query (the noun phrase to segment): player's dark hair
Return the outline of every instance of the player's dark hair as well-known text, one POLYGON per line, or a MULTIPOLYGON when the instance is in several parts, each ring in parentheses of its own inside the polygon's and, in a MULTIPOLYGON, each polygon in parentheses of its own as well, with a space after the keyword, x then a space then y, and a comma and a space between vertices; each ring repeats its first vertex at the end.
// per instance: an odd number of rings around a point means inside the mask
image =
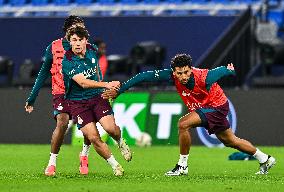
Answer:
POLYGON ((84 38, 84 36, 87 40, 89 38, 89 34, 86 28, 81 26, 75 26, 70 28, 69 28, 67 32, 67 40, 70 41, 71 36, 75 34, 80 38, 84 38))
POLYGON ((192 59, 190 55, 186 54, 178 54, 174 56, 171 60, 171 66, 172 70, 175 70, 175 67, 182 67, 189 66, 191 69, 192 65, 192 59))
POLYGON ((70 15, 69 17, 65 19, 64 24, 62 28, 64 33, 66 33, 69 28, 78 23, 80 23, 84 24, 84 20, 83 19, 79 17, 74 15, 70 15))

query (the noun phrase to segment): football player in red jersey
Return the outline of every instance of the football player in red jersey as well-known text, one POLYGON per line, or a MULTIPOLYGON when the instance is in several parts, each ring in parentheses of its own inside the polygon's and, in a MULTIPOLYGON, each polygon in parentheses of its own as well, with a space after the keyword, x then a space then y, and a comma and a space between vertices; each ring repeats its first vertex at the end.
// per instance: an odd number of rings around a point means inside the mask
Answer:
POLYGON ((112 98, 123 92, 133 86, 141 82, 160 81, 170 82, 174 84, 180 96, 188 109, 189 113, 180 118, 178 123, 179 135, 180 157, 175 167, 166 173, 167 176, 171 176, 188 175, 188 159, 191 142, 191 129, 202 126, 205 127, 209 134, 215 134, 217 137, 225 146, 233 148, 253 156, 260 162, 260 168, 257 174, 267 174, 269 169, 276 163, 275 158, 262 152, 254 146, 247 140, 239 138, 234 134, 226 117, 229 110, 229 105, 228 100, 222 89, 217 82, 222 77, 235 74, 233 63, 210 70, 196 68, 192 66, 192 59, 190 55, 186 54, 177 54, 171 61, 171 69, 167 69, 143 72, 138 74, 134 77, 123 83, 117 94, 115 90, 109 90, 103 94, 104 98, 112 98))

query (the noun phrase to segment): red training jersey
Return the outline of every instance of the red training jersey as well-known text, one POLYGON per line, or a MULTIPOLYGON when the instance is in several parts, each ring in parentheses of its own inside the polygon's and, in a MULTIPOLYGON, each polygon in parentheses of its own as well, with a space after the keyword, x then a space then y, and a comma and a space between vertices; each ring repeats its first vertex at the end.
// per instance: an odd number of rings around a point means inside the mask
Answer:
POLYGON ((217 107, 223 105, 227 100, 227 98, 224 93, 220 86, 215 82, 216 83, 213 83, 209 91, 206 88, 206 79, 208 71, 208 69, 200 69, 192 67, 192 73, 194 77, 195 84, 193 90, 188 89, 185 85, 181 84, 175 76, 173 74, 173 77, 177 91, 190 112, 200 108, 215 107, 217 107))
POLYGON ((102 74, 103 79, 104 77, 108 67, 108 63, 106 55, 102 55, 99 59, 99 66, 101 70, 102 74))
POLYGON ((52 93, 53 95, 58 94, 65 94, 65 88, 62 71, 62 62, 65 52, 62 42, 63 38, 62 38, 52 42, 52 49, 53 61, 52 66, 50 70, 52 78, 52 93))

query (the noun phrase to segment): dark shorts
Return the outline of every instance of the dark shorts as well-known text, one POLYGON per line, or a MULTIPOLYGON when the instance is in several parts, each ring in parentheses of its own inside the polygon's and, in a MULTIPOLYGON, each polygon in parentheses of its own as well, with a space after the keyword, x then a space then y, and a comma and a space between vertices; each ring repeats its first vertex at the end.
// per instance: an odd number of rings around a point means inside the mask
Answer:
POLYGON ((87 124, 91 122, 98 122, 102 117, 113 114, 112 108, 110 105, 109 101, 104 99, 100 95, 87 100, 69 100, 69 103, 73 119, 76 123, 79 129, 83 127, 87 124))
POLYGON ((68 114, 70 119, 71 119, 71 111, 69 105, 68 100, 64 99, 64 94, 60 94, 56 95, 53 95, 53 106, 54 112, 53 112, 55 120, 57 115, 62 113, 66 113, 68 114))
POLYGON ((229 110, 229 105, 228 100, 226 103, 220 106, 213 108, 205 108, 197 109, 196 112, 200 117, 202 121, 202 125, 201 126, 205 127, 209 134, 215 134, 224 131, 230 127, 229 120, 228 122, 227 117, 229 110))

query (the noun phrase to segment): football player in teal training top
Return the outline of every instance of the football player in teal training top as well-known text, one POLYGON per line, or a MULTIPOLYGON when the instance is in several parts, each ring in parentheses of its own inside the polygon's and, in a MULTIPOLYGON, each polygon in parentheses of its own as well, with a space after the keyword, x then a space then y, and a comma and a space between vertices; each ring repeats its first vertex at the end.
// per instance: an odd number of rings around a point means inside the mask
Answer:
MULTIPOLYGON (((71 117, 70 109, 68 103, 64 98, 65 92, 65 87, 63 79, 62 70, 62 60, 64 56, 65 52, 71 48, 70 44, 65 37, 53 41, 47 48, 45 52, 44 59, 42 66, 34 85, 32 90, 26 102, 26 106, 25 107, 27 112, 32 113, 34 104, 40 90, 43 86, 46 79, 51 76, 52 82, 52 94, 53 98, 54 118, 56 121, 56 127, 53 132, 51 140, 51 145, 50 158, 47 166, 44 173, 48 176, 54 176, 56 173, 56 162, 61 146, 63 142, 64 136, 68 126, 69 120, 71 117)), ((81 174, 88 174, 88 156, 91 143, 85 137, 84 139, 83 148, 80 154, 80 163, 79 170, 81 174)), ((66 33, 69 28, 76 25, 84 26, 84 20, 77 16, 72 15, 65 19, 63 27, 63 32, 66 33)))
POLYGON ((122 138, 120 128, 116 125, 112 109, 108 101, 102 98, 101 95, 103 88, 110 89, 112 88, 117 89, 120 85, 119 81, 105 82, 102 81, 102 75, 98 64, 97 51, 87 44, 89 35, 87 30, 83 27, 77 26, 68 31, 67 38, 70 42, 72 49, 66 52, 62 63, 63 67, 63 71, 66 93, 65 91, 65 96, 69 101, 72 116, 77 124, 77 126, 89 140, 90 140, 98 154, 104 158, 111 166, 115 175, 119 176, 123 175, 124 171, 121 165, 116 160, 106 144, 101 139, 96 126, 96 122, 100 123, 107 133, 111 135, 114 140, 117 141, 119 148, 125 160, 130 161, 132 157, 131 151, 126 143, 122 138))

